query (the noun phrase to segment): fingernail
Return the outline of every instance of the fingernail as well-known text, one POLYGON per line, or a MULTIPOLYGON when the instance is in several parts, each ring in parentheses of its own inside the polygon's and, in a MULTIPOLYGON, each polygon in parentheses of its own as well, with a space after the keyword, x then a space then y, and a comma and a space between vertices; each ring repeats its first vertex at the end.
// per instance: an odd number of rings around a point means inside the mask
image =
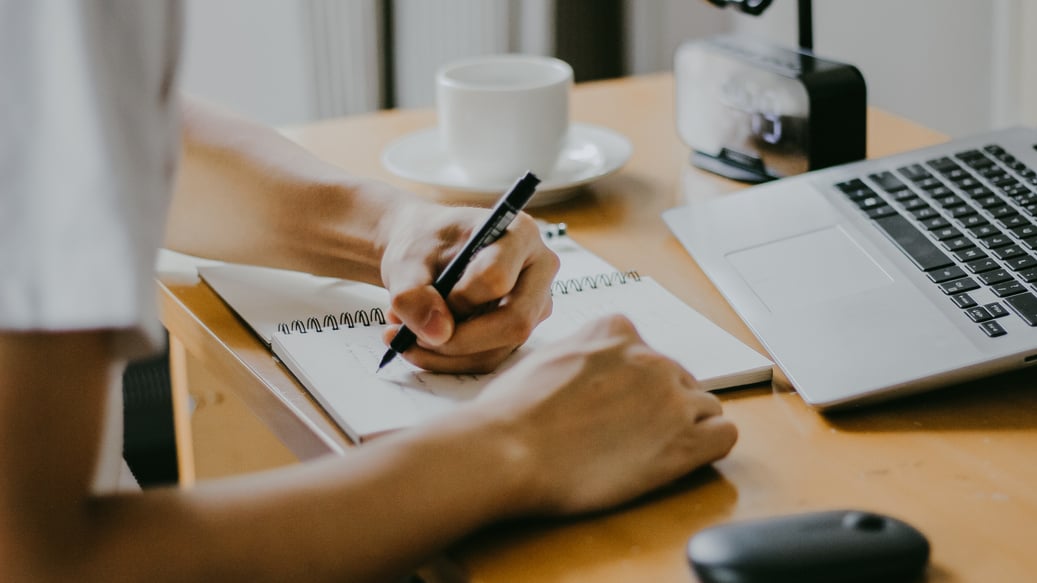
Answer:
POLYGON ((429 314, 422 328, 425 339, 438 345, 447 341, 451 334, 451 321, 441 310, 432 310, 429 314))

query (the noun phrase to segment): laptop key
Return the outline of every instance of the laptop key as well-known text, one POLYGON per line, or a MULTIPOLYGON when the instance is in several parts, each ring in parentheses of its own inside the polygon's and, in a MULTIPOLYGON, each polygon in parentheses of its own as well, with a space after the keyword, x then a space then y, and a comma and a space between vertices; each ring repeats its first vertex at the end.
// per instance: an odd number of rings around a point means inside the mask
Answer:
POLYGON ((912 190, 908 189, 905 189, 891 193, 892 198, 898 202, 902 202, 910 200, 919 197, 912 190))
POLYGON ((941 216, 921 221, 919 222, 924 228, 928 230, 932 230, 948 226, 950 223, 948 220, 941 216))
POLYGON ((988 168, 994 165, 994 162, 988 158, 984 157, 968 161, 967 165, 974 169, 979 170, 984 168, 988 168))
POLYGON ((944 248, 950 251, 957 251, 969 248, 974 247, 973 241, 965 237, 959 237, 954 239, 949 239, 941 242, 944 248))
POLYGON ((988 257, 985 258, 973 260, 966 263, 966 267, 973 273, 980 273, 989 271, 999 269, 1000 265, 996 262, 988 257))
POLYGON ((1025 255, 1025 251, 1016 245, 1008 245, 1000 248, 992 249, 991 252, 997 259, 1005 260, 1020 256, 1025 255))
POLYGON ((1020 215, 1013 216, 1007 217, 998 220, 998 223, 1004 227, 1009 229, 1026 225, 1031 224, 1026 218, 1020 215))
POLYGON ((958 293, 950 296, 951 301, 959 308, 964 309, 978 305, 978 304, 969 293, 958 293))
POLYGON ((999 234, 1002 232, 991 224, 987 224, 970 228, 969 231, 974 237, 981 238, 999 234))
POLYGON ((865 210, 865 213, 869 218, 874 219, 897 214, 897 211, 887 204, 865 210))
POLYGON ((1019 271, 1037 266, 1037 258, 1030 255, 1024 255, 1022 256, 1016 257, 1005 260, 1005 265, 1014 271, 1019 271))
POLYGON ((1037 267, 1034 267, 1021 270, 1016 274, 1024 281, 1028 283, 1032 283, 1037 282, 1037 267))
POLYGON ((980 240, 982 246, 988 249, 994 249, 1011 245, 1014 241, 1009 237, 1002 234, 994 234, 996 235, 983 236, 980 240))
POLYGON ((928 202, 927 202, 916 195, 912 195, 911 197, 898 201, 905 210, 912 211, 923 208, 931 208, 928 202))
POLYGON ((942 241, 962 236, 962 233, 957 229, 951 226, 940 228, 932 231, 933 236, 938 240, 942 241))
POLYGON ((961 197, 960 197, 955 194, 948 194, 940 196, 933 195, 935 200, 941 207, 946 208, 959 207, 967 204, 961 197))
POLYGON ((1026 287, 1021 283, 1013 279, 1013 280, 997 284, 990 286, 990 290, 997 296, 1000 298, 1008 297, 1025 291, 1026 287))
POLYGON ((960 225, 966 228, 989 224, 989 222, 982 216, 978 214, 967 215, 956 220, 960 225))
POLYGON ((994 318, 998 318, 1003 317, 1008 315, 1008 311, 998 302, 993 302, 983 306, 994 318))
POLYGON ((1014 279, 1005 269, 997 269, 997 270, 985 272, 977 274, 977 278, 986 285, 992 285, 1014 280, 1014 279))
POLYGON ((1037 297, 1032 293, 1028 292, 1022 294, 1016 295, 1005 299, 1004 302, 1014 311, 1030 326, 1037 326, 1037 297))
POLYGON ((967 262, 982 259, 986 259, 989 257, 983 251, 976 247, 972 247, 964 250, 954 252, 953 254, 956 259, 963 262, 967 262))
POLYGON ((887 171, 869 175, 869 178, 874 181, 884 190, 888 192, 892 192, 905 189, 907 186, 894 176, 892 172, 887 171))
POLYGON ((940 216, 938 212, 934 208, 928 207, 916 209, 910 212, 915 219, 920 220, 924 220, 940 216))
POLYGON ((955 279, 962 278, 967 274, 959 267, 955 265, 948 267, 935 269, 928 272, 927 273, 928 278, 935 283, 941 283, 955 279))
POLYGON ((1018 226, 1011 229, 1011 230, 1018 238, 1023 239, 1037 235, 1037 226, 1030 224, 1026 224, 1028 225, 1018 226))
POLYGON ((951 295, 979 289, 980 285, 976 281, 971 278, 966 277, 961 279, 956 280, 939 284, 938 285, 943 292, 947 295, 951 295))
POLYGON ((979 323, 994 319, 994 317, 984 306, 978 306, 965 310, 965 314, 974 322, 979 323))
POLYGON ((966 205, 952 207, 947 209, 952 218, 957 219, 968 216, 977 214, 977 211, 970 206, 966 205))
POLYGON ((922 271, 927 271, 953 265, 949 257, 943 252, 910 222, 902 216, 898 214, 879 218, 873 221, 899 249, 922 271))
POLYGON ((856 191, 867 187, 862 180, 858 179, 853 179, 848 181, 842 182, 835 185, 838 189, 848 194, 853 191, 856 191))
POLYGON ((990 337, 997 337, 1005 335, 1007 333, 1003 327, 998 322, 991 320, 980 324, 980 328, 990 337))
POLYGON ((946 172, 956 168, 960 168, 960 166, 949 157, 941 157, 939 158, 928 161, 928 165, 940 172, 946 172))
POLYGON ((856 201, 857 206, 863 210, 866 210, 887 204, 885 200, 877 196, 869 196, 856 201))
POLYGON ((986 194, 973 198, 983 209, 988 209, 998 207, 1005 204, 1000 197, 992 194, 986 194))
POLYGON ((1020 213, 1006 204, 1007 205, 1001 205, 993 208, 987 209, 991 216, 996 219, 1008 218, 1010 217, 1019 216, 1020 213))
POLYGON ((933 177, 924 178, 915 182, 917 186, 923 189, 928 190, 944 186, 941 181, 933 177))
POLYGON ((927 178, 931 178, 931 174, 920 164, 913 164, 897 169, 905 177, 912 181, 919 181, 927 178))

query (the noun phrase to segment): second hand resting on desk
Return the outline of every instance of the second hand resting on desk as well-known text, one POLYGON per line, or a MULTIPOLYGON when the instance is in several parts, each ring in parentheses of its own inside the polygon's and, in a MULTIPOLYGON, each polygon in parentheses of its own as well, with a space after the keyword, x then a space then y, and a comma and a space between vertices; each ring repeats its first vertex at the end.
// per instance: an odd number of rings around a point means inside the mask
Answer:
MULTIPOLYGON (((508 226, 529 201, 540 181, 533 173, 527 171, 495 205, 486 221, 477 232, 473 234, 459 254, 455 256, 434 282, 433 286, 441 296, 445 299, 463 274, 473 257, 484 247, 499 239, 505 232, 508 226)), ((404 325, 399 330, 390 342, 390 346, 381 360, 377 370, 382 369, 400 353, 404 352, 416 342, 416 334, 404 325)))

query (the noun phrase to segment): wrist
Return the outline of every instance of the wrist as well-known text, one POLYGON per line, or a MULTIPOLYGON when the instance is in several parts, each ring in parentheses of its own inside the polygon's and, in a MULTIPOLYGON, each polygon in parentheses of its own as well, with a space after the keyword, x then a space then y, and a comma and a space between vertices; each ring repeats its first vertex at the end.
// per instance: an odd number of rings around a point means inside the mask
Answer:
POLYGON ((311 272, 382 285, 381 270, 382 260, 401 211, 414 203, 416 198, 398 189, 383 183, 340 176, 333 181, 313 185, 305 205, 309 210, 298 224, 288 229, 295 237, 296 244, 305 244, 305 251, 313 256, 311 272), (307 237, 297 237, 300 232, 309 233, 307 237))
POLYGON ((479 509, 481 525, 530 514, 536 509, 537 494, 533 453, 528 440, 523 439, 519 431, 494 411, 469 402, 430 428, 461 448, 458 453, 460 466, 468 466, 462 475, 473 476, 478 496, 468 501, 479 509))

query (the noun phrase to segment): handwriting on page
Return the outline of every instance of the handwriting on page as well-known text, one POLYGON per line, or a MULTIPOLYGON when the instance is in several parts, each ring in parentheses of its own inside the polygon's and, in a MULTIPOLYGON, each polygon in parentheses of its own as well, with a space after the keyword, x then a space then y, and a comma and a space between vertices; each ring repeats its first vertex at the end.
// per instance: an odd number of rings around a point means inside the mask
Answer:
POLYGON ((393 389, 400 391, 410 399, 416 401, 440 402, 443 409, 450 408, 450 403, 474 398, 492 375, 464 375, 438 374, 422 370, 399 358, 376 373, 377 366, 384 350, 379 329, 371 328, 334 335, 343 352, 343 367, 355 373, 348 376, 358 381, 365 377, 377 379, 385 385, 392 385, 393 389), (434 395, 434 399, 427 398, 434 395))

